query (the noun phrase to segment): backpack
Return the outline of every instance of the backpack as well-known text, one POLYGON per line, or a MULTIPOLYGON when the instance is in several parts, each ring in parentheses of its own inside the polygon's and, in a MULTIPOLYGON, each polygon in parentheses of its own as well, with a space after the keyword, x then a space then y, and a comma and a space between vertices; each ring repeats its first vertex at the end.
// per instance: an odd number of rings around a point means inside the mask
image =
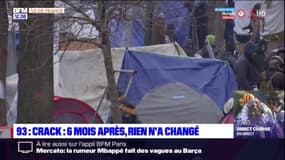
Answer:
POLYGON ((263 91, 270 92, 268 91, 273 91, 275 90, 273 84, 272 80, 274 80, 272 79, 279 75, 283 73, 281 72, 276 72, 272 74, 271 77, 267 78, 266 75, 266 73, 263 74, 263 78, 260 84, 260 90, 263 91))

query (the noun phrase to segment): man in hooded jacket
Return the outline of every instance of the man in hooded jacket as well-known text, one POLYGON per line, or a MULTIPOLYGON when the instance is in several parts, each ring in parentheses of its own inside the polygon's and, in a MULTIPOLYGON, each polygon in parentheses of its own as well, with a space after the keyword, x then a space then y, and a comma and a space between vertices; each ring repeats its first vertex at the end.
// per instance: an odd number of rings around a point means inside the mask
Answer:
MULTIPOLYGON (((262 73, 262 82, 265 82, 266 84, 266 81, 270 80, 272 84, 272 89, 275 90, 284 90, 285 86, 284 88, 284 63, 283 59, 279 56, 275 55, 276 56, 272 56, 269 62, 269 67, 266 71, 262 73)), ((265 91, 269 91, 271 87, 267 86, 265 86, 261 85, 260 88, 265 91)))
POLYGON ((225 46, 225 50, 227 50, 223 53, 218 55, 217 58, 228 62, 230 66, 235 74, 237 73, 237 59, 234 53, 235 53, 235 47, 234 45, 236 44, 227 41, 225 46))
POLYGON ((256 56, 257 48, 256 44, 250 41, 248 42, 247 42, 244 48, 244 54, 239 57, 237 64, 236 79, 240 90, 251 90, 253 89, 252 85, 257 82, 252 81, 255 79, 255 74, 250 74, 250 72, 253 68, 254 67, 253 64, 254 57, 256 56))

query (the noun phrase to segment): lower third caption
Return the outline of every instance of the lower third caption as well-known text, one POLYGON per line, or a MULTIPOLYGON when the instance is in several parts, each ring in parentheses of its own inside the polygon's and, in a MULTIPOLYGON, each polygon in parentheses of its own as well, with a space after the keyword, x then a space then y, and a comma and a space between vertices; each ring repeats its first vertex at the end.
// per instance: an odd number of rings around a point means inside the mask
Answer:
POLYGON ((35 153, 38 154, 196 154, 202 154, 202 149, 198 148, 189 148, 185 147, 179 148, 140 148, 128 147, 126 142, 112 141, 93 141, 85 142, 87 141, 59 142, 52 142, 38 141, 35 145, 35 153))

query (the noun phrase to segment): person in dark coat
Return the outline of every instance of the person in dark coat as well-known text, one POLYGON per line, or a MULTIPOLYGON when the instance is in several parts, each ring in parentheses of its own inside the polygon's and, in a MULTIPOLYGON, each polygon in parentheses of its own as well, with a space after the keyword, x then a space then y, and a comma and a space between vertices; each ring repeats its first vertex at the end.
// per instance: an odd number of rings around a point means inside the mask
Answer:
POLYGON ((234 73, 237 73, 237 59, 235 55, 234 56, 235 48, 235 44, 231 42, 227 41, 226 44, 225 51, 226 49, 225 53, 219 55, 217 58, 228 62, 232 69, 234 73))
POLYGON ((265 70, 266 56, 265 54, 267 50, 268 46, 268 41, 265 39, 263 39, 259 41, 258 44, 257 54, 255 58, 253 63, 256 68, 259 72, 263 72, 265 70))
POLYGON ((269 63, 272 57, 278 55, 276 56, 280 56, 282 59, 284 63, 284 46, 281 47, 277 48, 273 50, 272 51, 267 57, 265 60, 266 61, 265 66, 265 70, 269 68, 269 63))
POLYGON ((263 39, 257 43, 257 53, 254 59, 253 58, 252 67, 250 69, 250 74, 253 79, 251 79, 251 82, 256 84, 258 86, 260 85, 262 78, 262 71, 263 73, 265 69, 266 59, 265 53, 267 49, 268 44, 267 40, 263 39))
MULTIPOLYGON (((262 81, 266 82, 267 80, 271 81, 273 90, 284 90, 284 63, 283 59, 279 56, 275 55, 277 56, 272 56, 270 61, 269 64, 269 68, 264 72, 262 76, 263 80, 262 81)), ((265 85, 265 89, 264 86, 262 89, 266 91, 267 90, 269 90, 269 86, 267 89, 265 85)))
POLYGON ((203 1, 200 1, 198 5, 194 11, 194 15, 196 18, 197 31, 198 37, 199 48, 201 49, 203 47, 205 39, 208 34, 208 14, 207 10, 208 6, 207 2, 203 1))
POLYGON ((250 74, 250 71, 253 65, 252 64, 257 51, 257 47, 254 42, 248 41, 244 48, 244 54, 239 57, 237 64, 236 81, 237 79, 238 86, 240 90, 252 90, 253 88, 252 86, 254 82, 252 80, 254 79, 253 75, 250 74))

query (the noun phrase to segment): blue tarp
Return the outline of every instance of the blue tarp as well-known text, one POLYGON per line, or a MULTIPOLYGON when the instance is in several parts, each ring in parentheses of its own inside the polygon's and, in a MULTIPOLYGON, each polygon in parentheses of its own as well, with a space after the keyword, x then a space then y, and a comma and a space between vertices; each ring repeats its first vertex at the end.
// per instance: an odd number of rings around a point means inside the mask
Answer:
POLYGON ((190 14, 188 10, 189 9, 184 6, 184 2, 182 1, 161 1, 159 4, 159 8, 163 9, 162 10, 162 12, 165 16, 165 21, 167 25, 171 24, 175 26, 175 32, 176 40, 180 45, 184 47, 187 43, 188 38, 189 40, 190 26, 190 14))
MULTIPOLYGON (((136 15, 134 19, 128 21, 121 19, 117 20, 113 20, 110 26, 111 28, 111 36, 110 36, 112 47, 129 47, 144 46, 145 26, 146 17, 145 16, 146 8, 142 8, 136 7, 138 8, 133 8, 133 14, 136 15), (130 33, 132 37, 128 37, 130 33)), ((156 5, 155 10, 153 14, 156 16, 162 14, 167 25, 172 24, 175 26, 175 32, 176 40, 181 46, 185 46, 190 35, 190 20, 189 22, 190 17, 188 9, 184 5, 184 1, 158 1, 156 5)))
MULTIPOLYGON (((222 109, 225 102, 234 95, 234 91, 238 89, 234 74, 228 63, 222 61, 216 60, 205 59, 187 58, 167 56, 155 54, 130 51, 126 51, 126 52, 121 69, 131 69, 137 71, 129 90, 127 96, 128 101, 136 105, 140 102, 145 94, 155 87, 168 83, 177 82, 183 83, 198 91, 206 94, 222 109)), ((127 87, 130 76, 125 73, 124 74, 120 74, 118 82, 118 88, 119 92, 124 93, 127 87)))

